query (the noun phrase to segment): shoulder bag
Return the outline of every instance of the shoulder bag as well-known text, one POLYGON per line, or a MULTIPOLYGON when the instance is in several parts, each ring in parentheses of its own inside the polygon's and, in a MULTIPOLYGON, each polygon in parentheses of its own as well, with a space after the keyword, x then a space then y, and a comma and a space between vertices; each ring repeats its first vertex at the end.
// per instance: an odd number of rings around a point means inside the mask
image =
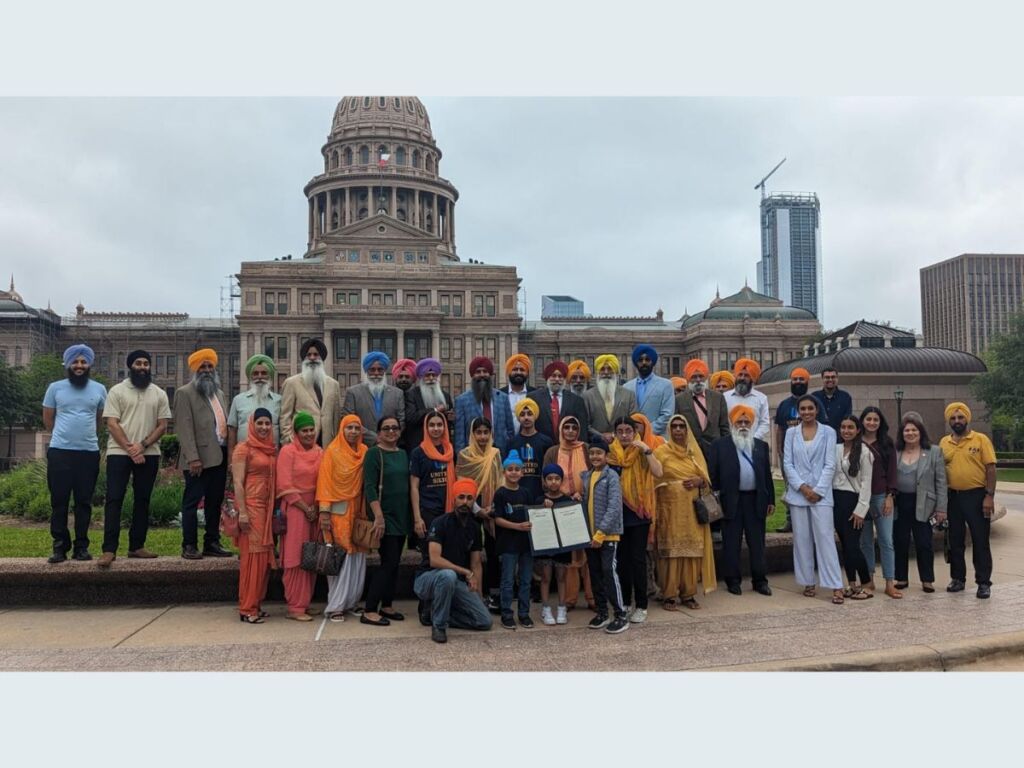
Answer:
POLYGON ((321 540, 304 542, 301 550, 300 567, 305 570, 327 576, 335 576, 339 574, 346 557, 345 550, 334 545, 333 530, 331 536, 331 543, 326 543, 321 533, 321 540))
POLYGON ((708 489, 701 489, 698 496, 693 503, 696 516, 699 523, 703 525, 709 524, 720 520, 724 517, 718 497, 716 493, 708 489))
MULTIPOLYGON (((375 527, 373 521, 361 516, 356 516, 353 521, 352 538, 355 545, 361 548, 370 550, 378 548, 380 544, 381 535, 375 527)), ((383 451, 378 447, 376 448, 380 461, 380 471, 378 483, 378 501, 382 503, 382 493, 385 457, 383 451)))

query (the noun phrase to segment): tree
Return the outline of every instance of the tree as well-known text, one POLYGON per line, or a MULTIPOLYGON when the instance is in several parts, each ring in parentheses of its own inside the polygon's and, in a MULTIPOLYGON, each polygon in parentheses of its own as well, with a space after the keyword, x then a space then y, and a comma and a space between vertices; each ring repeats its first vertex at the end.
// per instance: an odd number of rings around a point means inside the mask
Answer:
POLYGON ((35 355, 32 359, 27 368, 20 369, 19 374, 22 382, 23 402, 21 419, 20 423, 28 429, 42 429, 42 401, 49 383, 65 378, 66 374, 61 358, 55 355, 35 355))
POLYGON ((972 384, 973 393, 986 403, 993 428, 1002 432, 1008 442, 1015 447, 1024 443, 1024 375, 1024 312, 1019 312, 1011 317, 1008 332, 992 339, 984 356, 988 372, 977 377, 972 384))
POLYGON ((24 404, 25 399, 22 379, 19 371, 7 365, 4 360, 0 357, 0 421, 7 430, 7 456, 11 457, 13 453, 14 427, 23 422, 24 404))

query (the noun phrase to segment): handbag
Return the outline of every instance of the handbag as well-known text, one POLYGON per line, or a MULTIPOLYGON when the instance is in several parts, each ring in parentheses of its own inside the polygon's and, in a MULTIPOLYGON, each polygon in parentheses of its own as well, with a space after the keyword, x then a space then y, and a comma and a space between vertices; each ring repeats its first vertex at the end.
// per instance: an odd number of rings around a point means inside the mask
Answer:
POLYGON ((272 534, 275 536, 280 536, 287 533, 287 519, 280 509, 275 509, 272 516, 272 534))
POLYGON ((331 537, 331 543, 327 543, 323 540, 304 542, 301 550, 300 565, 302 569, 326 576, 335 576, 339 574, 346 557, 345 550, 334 545, 333 531, 331 537))
MULTIPOLYGON (((357 517, 353 520, 352 539, 354 545, 366 549, 375 549, 379 547, 382 533, 374 526, 374 522, 364 517, 357 517)), ((378 448, 378 452, 380 456, 380 475, 378 483, 378 500, 382 499, 384 460, 383 452, 378 448)))
POLYGON ((696 516, 699 523, 703 525, 709 524, 720 520, 724 517, 721 506, 716 494, 712 491, 704 492, 703 488, 693 503, 696 516))

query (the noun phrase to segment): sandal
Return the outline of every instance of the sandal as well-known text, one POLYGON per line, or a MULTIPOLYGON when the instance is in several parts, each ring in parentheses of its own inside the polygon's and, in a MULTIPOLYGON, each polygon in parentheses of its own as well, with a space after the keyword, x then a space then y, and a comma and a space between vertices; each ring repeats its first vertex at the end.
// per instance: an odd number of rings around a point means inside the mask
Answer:
POLYGON ((865 600, 873 598, 874 594, 866 591, 863 589, 858 588, 858 589, 853 590, 851 594, 845 596, 853 600, 865 600))
POLYGON ((674 612, 679 610, 679 607, 676 603, 674 599, 670 598, 666 599, 662 602, 662 607, 667 611, 672 611, 674 612))
POLYGON ((691 597, 683 599, 681 604, 687 608, 692 610, 701 609, 702 606, 697 602, 695 598, 691 596, 691 597))
POLYGON ((328 620, 333 623, 343 623, 345 620, 345 616, 344 612, 333 612, 327 615, 328 620))
POLYGON ((264 623, 264 618, 257 615, 250 615, 240 614, 240 621, 244 623, 251 624, 260 624, 264 623))
POLYGON ((805 587, 802 594, 806 597, 813 598, 816 596, 816 587, 812 585, 805 587))
POLYGON ((843 590, 843 596, 848 599, 853 598, 857 590, 853 587, 849 586, 843 590))
POLYGON ((840 605, 844 604, 845 600, 842 592, 837 590, 833 592, 833 595, 831 599, 832 604, 836 605, 840 605))
POLYGON ((258 616, 261 618, 265 618, 269 617, 270 614, 268 612, 261 610, 258 611, 258 616))
POLYGON ((304 613, 298 614, 286 613, 286 618, 292 620, 302 622, 309 622, 314 621, 312 617, 304 613))

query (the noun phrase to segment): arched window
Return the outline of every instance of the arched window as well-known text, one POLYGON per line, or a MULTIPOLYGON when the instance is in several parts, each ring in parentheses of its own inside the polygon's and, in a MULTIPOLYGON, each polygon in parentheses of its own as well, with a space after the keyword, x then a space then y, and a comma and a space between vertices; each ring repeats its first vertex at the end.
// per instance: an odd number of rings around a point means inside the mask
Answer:
POLYGON ((379 160, 380 155, 384 154, 388 152, 388 150, 386 146, 382 144, 383 145, 379 145, 377 150, 378 158, 379 160))
POLYGON ((434 171, 434 160, 432 154, 426 154, 426 169, 429 173, 434 171))
POLYGON ((364 109, 368 109, 371 105, 371 101, 370 97, 364 97, 363 102, 363 107, 364 109))
POLYGON ((359 153, 360 163, 364 165, 369 163, 369 148, 364 145, 360 147, 359 153))
POLYGON ((367 208, 364 207, 359 209, 358 215, 358 219, 362 220, 367 218, 368 212, 367 208))
POLYGON ((384 97, 380 97, 379 96, 378 101, 379 108, 384 109, 386 108, 386 98, 384 97))
POLYGON ((404 147, 397 147, 395 155, 395 161, 397 165, 406 165, 406 152, 404 147))
POLYGON ((433 218, 431 213, 427 213, 425 219, 425 225, 426 223, 425 229, 429 232, 433 232, 433 218))
POLYGON ((396 97, 396 98, 393 99, 393 105, 395 110, 400 111, 401 109, 401 104, 400 99, 396 97))
POLYGON ((410 114, 414 114, 414 108, 411 100, 407 100, 406 104, 407 112, 410 114))
POLYGON ((346 147, 344 151, 344 163, 347 167, 352 165, 353 155, 351 148, 346 147))
POLYGON ((330 166, 332 170, 338 168, 339 162, 339 155, 336 150, 331 153, 331 164, 330 166))
POLYGON ((412 156, 412 164, 414 168, 420 168, 420 154, 419 150, 414 150, 412 156))
POLYGON ((356 109, 358 104, 358 100, 355 98, 351 98, 349 104, 350 110, 355 111, 356 109))

